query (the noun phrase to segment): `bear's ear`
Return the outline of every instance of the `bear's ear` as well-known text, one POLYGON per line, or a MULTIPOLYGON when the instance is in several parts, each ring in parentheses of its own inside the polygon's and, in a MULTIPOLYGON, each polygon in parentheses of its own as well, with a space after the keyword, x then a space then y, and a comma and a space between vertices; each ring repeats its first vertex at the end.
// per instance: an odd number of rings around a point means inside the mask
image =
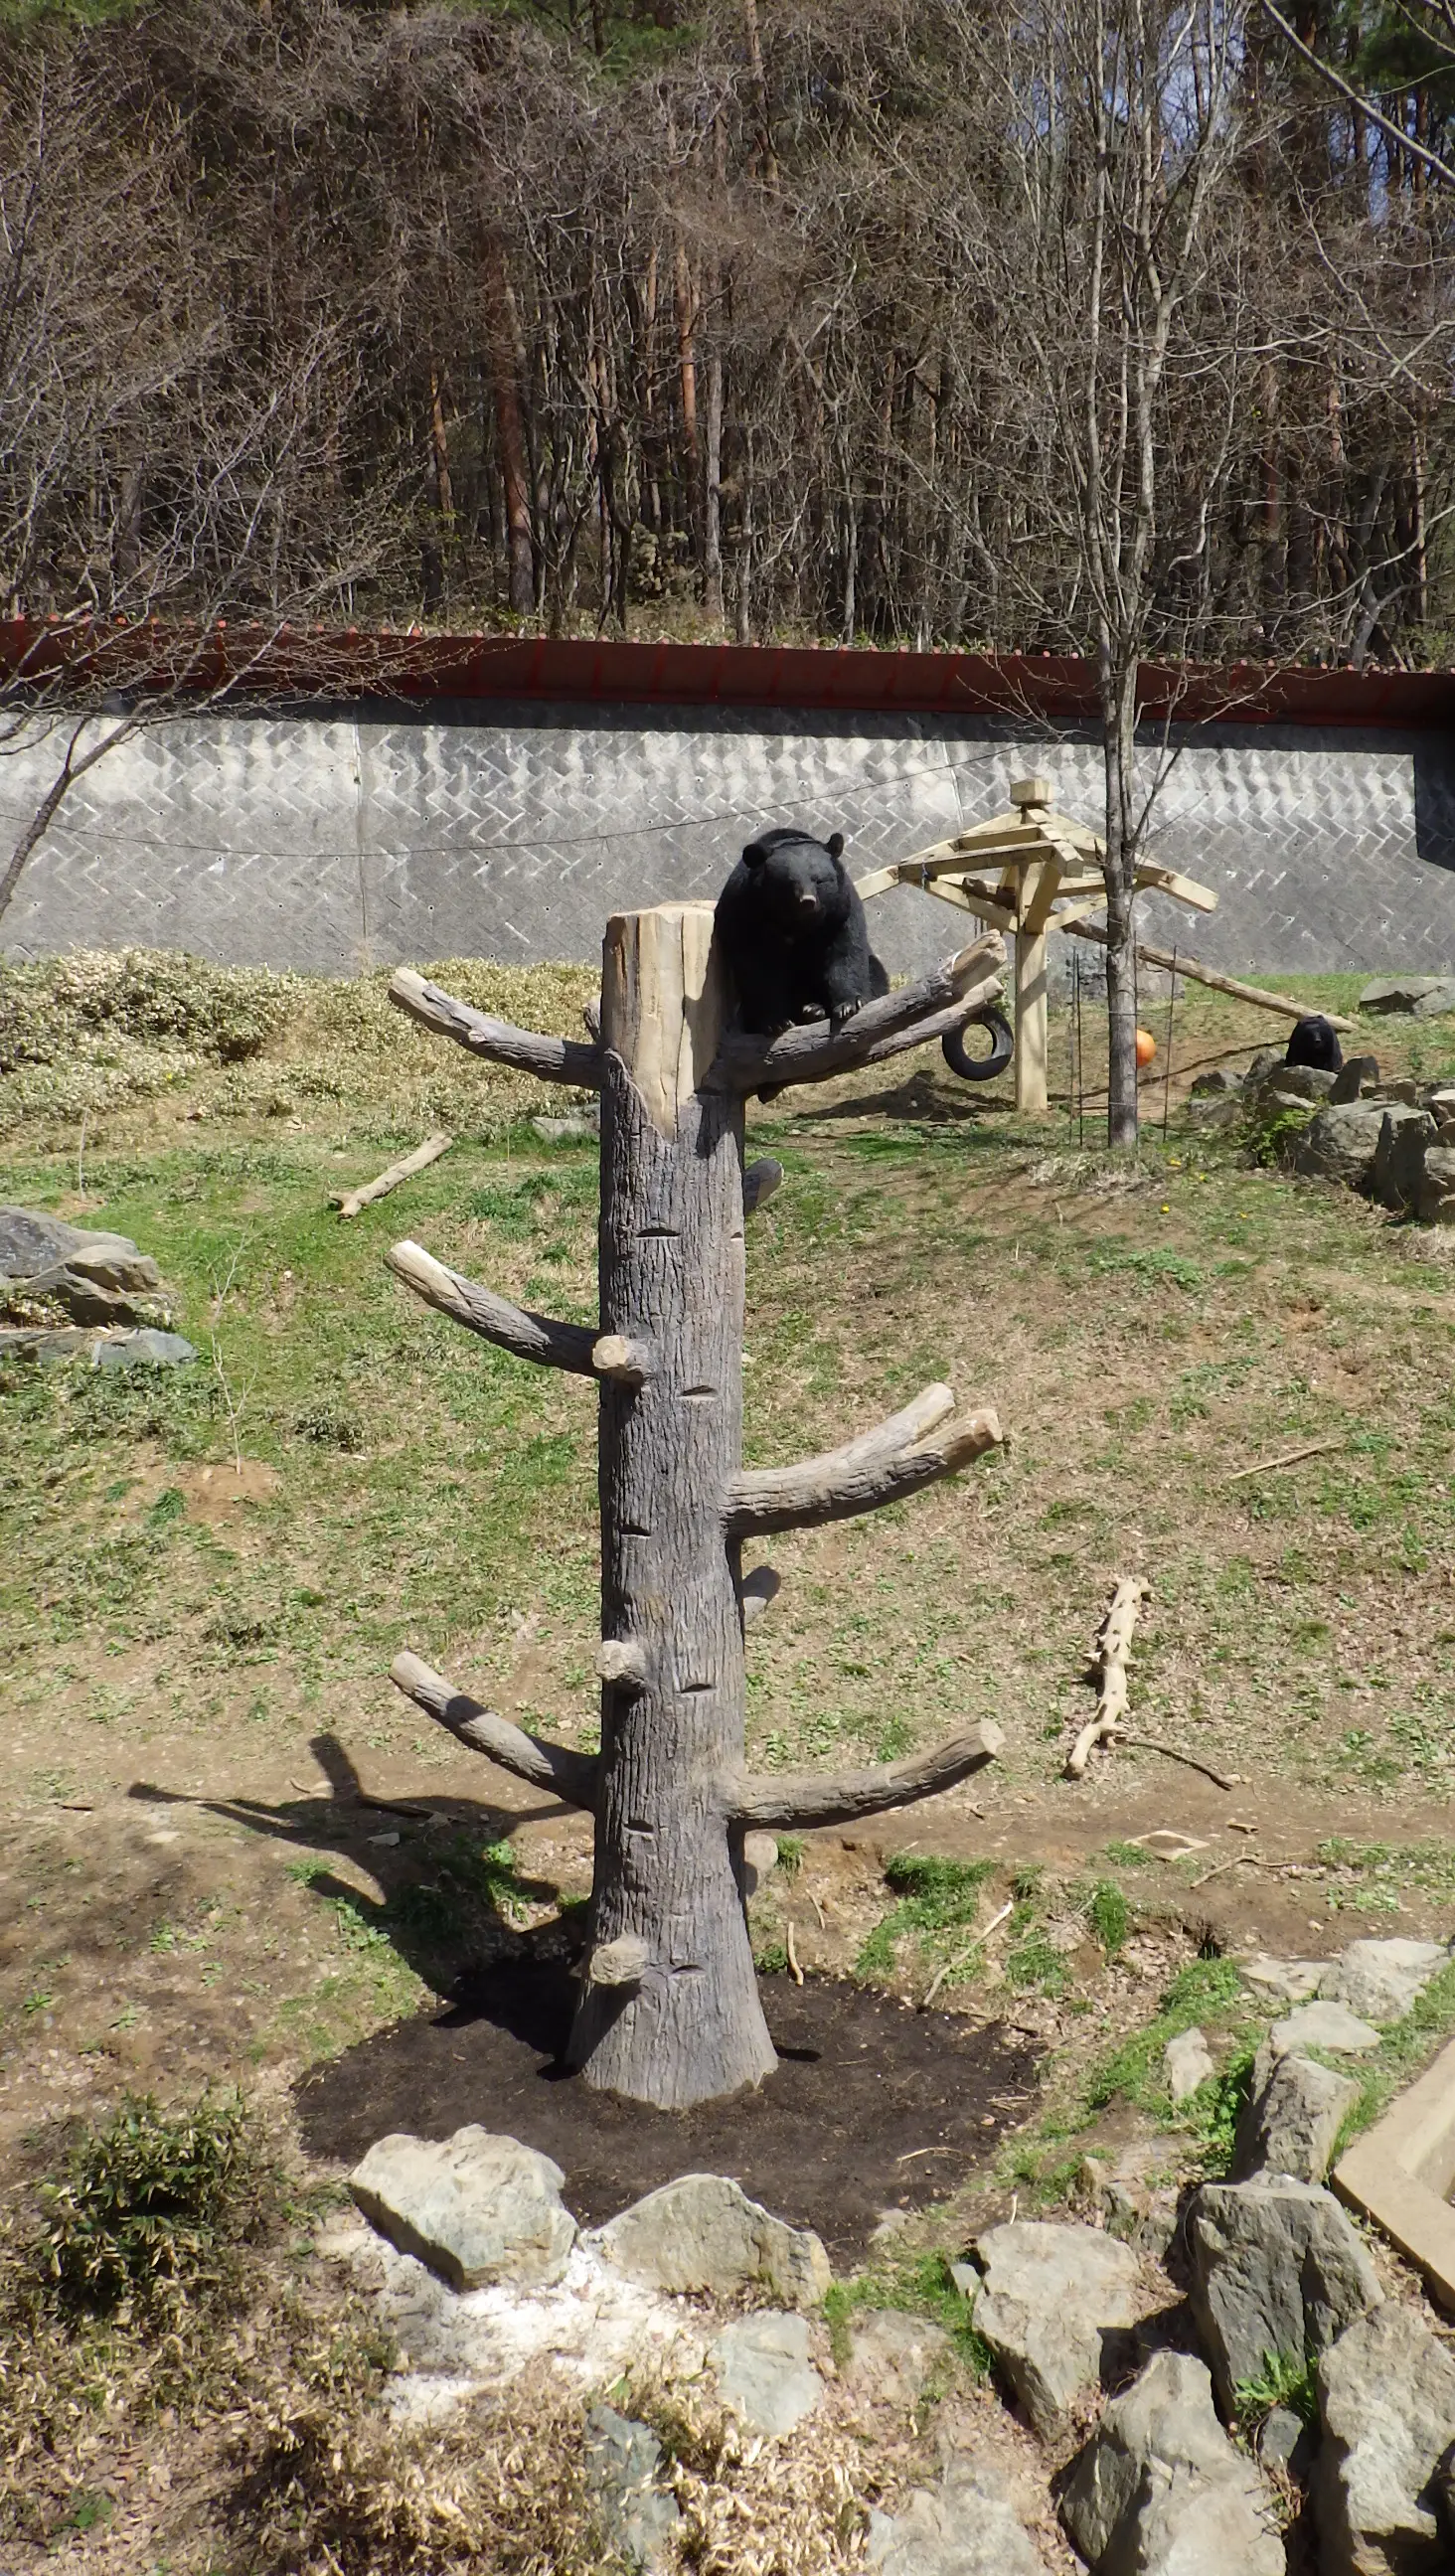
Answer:
POLYGON ((766 847, 762 842, 755 842, 746 846, 742 852, 742 864, 752 872, 764 865, 768 855, 766 847))
POLYGON ((845 844, 844 835, 840 832, 835 832, 829 838, 826 844, 830 856, 836 860, 841 857, 845 844))

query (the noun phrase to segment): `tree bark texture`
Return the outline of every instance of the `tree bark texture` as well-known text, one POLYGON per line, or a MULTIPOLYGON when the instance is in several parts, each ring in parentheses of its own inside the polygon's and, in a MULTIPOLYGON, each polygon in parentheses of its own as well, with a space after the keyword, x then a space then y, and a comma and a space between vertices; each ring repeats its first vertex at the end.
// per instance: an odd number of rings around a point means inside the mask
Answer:
POLYGON ((744 1764, 745 1671, 736 1550, 725 1535, 725 1503, 741 1462, 744 1257, 741 1098, 695 1089, 716 1052, 723 1013, 708 907, 674 906, 609 924, 604 971, 600 1277, 602 1331, 654 1346, 660 1364, 639 1387, 610 1378, 602 1384, 599 1449, 603 1637, 640 1648, 640 1677, 603 1684, 592 1939, 597 1950, 635 1933, 646 1944, 647 1962, 636 1985, 585 1984, 569 2051, 586 2082, 673 2109, 761 2080, 776 2062, 761 2006, 720 1782, 744 1764))
MULTIPOLYGON (((471 1049, 573 1083, 588 1064, 602 1096, 598 1327, 531 1315, 404 1242, 388 1255, 393 1271, 424 1301, 519 1357, 594 1378, 599 1390, 599 1485, 602 1565, 601 1752, 591 1759, 525 1734, 406 1653, 393 1666, 395 1684, 457 1737, 513 1773, 591 1811, 596 1821, 592 1935, 567 2055, 585 2083, 671 2110, 759 2083, 777 2063, 757 1989, 745 1910, 744 1834, 766 1815, 787 1823, 866 1814, 947 1788, 996 1756, 1000 1733, 987 1721, 904 1764, 827 1779, 756 1779, 746 1774, 744 1628, 779 1587, 770 1568, 741 1572, 745 1537, 876 1508, 965 1466, 1002 1436, 988 1407, 956 1423, 951 1389, 932 1385, 887 1421, 821 1457, 765 1472, 741 1468, 745 1204, 769 1196, 782 1171, 766 1160, 743 1176, 743 1096, 757 1082, 762 1048, 731 1037, 710 905, 678 903, 612 919, 604 945, 599 1047, 582 1048, 486 1019, 406 970, 393 977, 390 998, 422 1025, 471 1049)), ((924 1043, 977 994, 997 994, 1004 947, 994 933, 903 993, 864 1008, 872 1048, 924 1043)), ((839 1067, 839 1043, 828 1030, 787 1067, 785 1079, 822 1079, 839 1067)))

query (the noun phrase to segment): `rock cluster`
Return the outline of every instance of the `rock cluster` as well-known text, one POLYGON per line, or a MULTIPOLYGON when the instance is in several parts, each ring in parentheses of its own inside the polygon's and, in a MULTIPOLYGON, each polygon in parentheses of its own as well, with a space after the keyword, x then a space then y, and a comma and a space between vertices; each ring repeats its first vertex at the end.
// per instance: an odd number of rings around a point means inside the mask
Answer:
MULTIPOLYGON (((1282 2576, 1288 2482, 1307 2490, 1326 2576, 1428 2576, 1455 2566, 1455 2354, 1412 2305, 1386 2298, 1364 2242, 1323 2181, 1359 2078, 1329 2057, 1357 2061, 1450 1959, 1440 1943, 1358 1940, 1333 1961, 1248 1959, 1244 1974, 1267 2004, 1290 2007, 1263 2039, 1228 2181, 1202 2183, 1177 2212, 1189 2304, 1172 2314, 1145 2180, 1158 2163, 1154 2140, 1135 2174, 1087 2160, 1084 2198, 1104 2225, 1014 2219, 983 2230, 951 2272, 1005 2394, 1065 2472, 1059 2483, 1063 2527, 1093 2576, 1282 2576), (1229 2438, 1252 2414, 1251 2447, 1229 2438)), ((355 2199, 385 2241, 373 2246, 382 2315, 401 2355, 389 2399, 397 2413, 424 2422, 462 2395, 500 2388, 535 2358, 572 2371, 597 2398, 586 2416, 584 2467, 605 2546, 645 2576, 676 2565, 679 2508, 656 2433, 605 2401, 636 2367, 708 2388, 750 2443, 784 2441, 825 2411, 834 2374, 824 2325, 812 2319, 831 2282, 820 2240, 775 2218, 724 2176, 687 2174, 583 2234, 563 2202, 560 2169, 520 2143, 469 2127, 439 2145, 402 2136, 380 2140, 351 2177, 355 2199), (748 2309, 725 2317, 704 2312, 715 2300, 748 2309)), ((864 2563, 879 2576, 1047 2576, 1045 2484, 1028 2503, 976 2430, 965 2444, 944 2422, 941 2477, 870 2517, 864 2563)), ((854 2313, 837 2351, 839 2381, 857 2395, 909 2411, 949 2384, 956 2345, 943 2326, 890 2308, 854 2313)), ((1168 2089, 1185 2097, 1216 2070, 1204 2033, 1189 2032, 1167 2052, 1168 2089)))
MULTIPOLYGON (((1351 1057, 1337 1075, 1306 1067, 1289 1067, 1273 1049, 1257 1054, 1241 1082, 1226 1073, 1201 1077, 1193 1085, 1192 1114, 1213 1127, 1288 1128, 1281 1150, 1290 1167, 1302 1177, 1328 1180, 1369 1196, 1397 1213, 1412 1213, 1425 1223, 1455 1223, 1455 1090, 1447 1084, 1382 1079, 1376 1057, 1351 1057)), ((1390 988, 1414 995, 1416 985, 1455 996, 1455 980, 1415 979, 1390 988)), ((1415 1000, 1368 1007, 1421 1009, 1422 1017, 1431 1013, 1415 1000)), ((1441 999, 1441 1012, 1455 1006, 1441 999)))
POLYGON ((168 1300, 158 1265, 126 1236, 74 1226, 43 1213, 14 1205, 0 1207, 0 1302, 12 1316, 19 1310, 22 1320, 0 1329, 0 1356, 45 1360, 66 1358, 88 1350, 97 1366, 175 1365, 197 1358, 193 1344, 167 1330, 168 1300), (71 1319, 67 1324, 38 1319, 57 1312, 71 1319))

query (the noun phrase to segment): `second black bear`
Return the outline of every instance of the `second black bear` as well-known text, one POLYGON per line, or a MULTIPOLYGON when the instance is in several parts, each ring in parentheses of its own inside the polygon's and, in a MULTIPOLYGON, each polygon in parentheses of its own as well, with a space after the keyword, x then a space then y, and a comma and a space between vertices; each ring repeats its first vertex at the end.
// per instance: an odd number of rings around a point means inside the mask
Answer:
POLYGON ((735 981, 742 1027, 756 1033, 772 1033, 794 1022, 826 1016, 837 1029, 866 1001, 889 990, 887 971, 870 950, 864 906, 842 862, 843 835, 835 832, 826 844, 794 829, 774 828, 746 846, 716 903, 716 929, 735 981))
POLYGON ((1336 1073, 1342 1069, 1343 1059, 1337 1033, 1329 1020, 1321 1014, 1311 1014, 1300 1018, 1295 1024, 1289 1039, 1285 1059, 1285 1064, 1336 1073))

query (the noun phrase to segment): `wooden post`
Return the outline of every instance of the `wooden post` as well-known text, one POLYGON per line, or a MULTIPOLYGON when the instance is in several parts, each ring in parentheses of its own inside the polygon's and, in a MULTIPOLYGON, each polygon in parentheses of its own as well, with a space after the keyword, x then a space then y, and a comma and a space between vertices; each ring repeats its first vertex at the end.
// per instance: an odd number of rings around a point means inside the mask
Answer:
MULTIPOLYGON (((425 1026, 473 1051, 602 1093, 598 1328, 530 1314, 404 1243, 389 1255, 395 1273, 431 1306, 522 1359, 592 1377, 600 1391, 601 1751, 595 1758, 542 1742, 472 1701, 411 1653, 396 1659, 395 1683, 472 1749, 596 1817, 592 1925, 568 2055, 584 2083, 668 2108, 684 2108, 763 2080, 777 2062, 757 1990, 745 1913, 744 1836, 847 1820, 936 1793, 995 1758, 1000 1732, 985 1720, 901 1764, 827 1777, 746 1774, 744 1628, 778 1588, 770 1568, 741 1569, 745 1541, 881 1507, 966 1466, 1002 1436, 989 1409, 955 1421, 951 1390, 934 1384, 885 1422, 827 1454, 778 1468, 742 1469, 744 1246, 743 1099, 765 1085, 819 1079, 935 1039, 998 996, 1002 943, 993 933, 914 986, 870 1003, 838 1032, 823 1024, 756 1038, 732 1029, 708 905, 678 904, 612 918, 605 938, 599 1047, 548 1038, 489 1019, 401 969, 390 997, 425 1026)), ((768 1196, 778 1167, 754 1166, 753 1200, 768 1196)))
MULTIPOLYGON (((1048 1105, 1047 937, 1044 926, 1061 872, 1054 857, 1043 861, 1030 861, 1016 869, 1017 929, 1014 957, 1015 1011, 1015 1091, 1017 1111, 1030 1116, 1045 1115, 1048 1105)), ((1049 810, 1052 790, 1051 780, 1038 776, 1012 783, 1009 794, 1024 823, 1034 823, 1049 810)))

